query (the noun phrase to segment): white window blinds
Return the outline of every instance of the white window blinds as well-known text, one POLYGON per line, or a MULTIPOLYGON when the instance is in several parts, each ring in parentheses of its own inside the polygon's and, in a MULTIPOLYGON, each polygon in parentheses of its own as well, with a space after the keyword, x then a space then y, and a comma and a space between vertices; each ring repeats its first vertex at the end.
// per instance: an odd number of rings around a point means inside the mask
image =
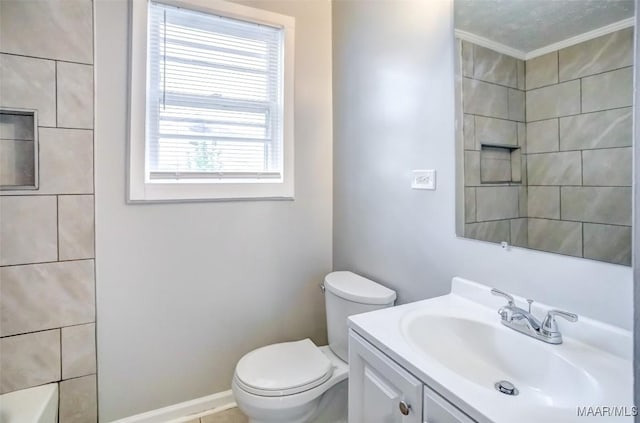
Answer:
POLYGON ((146 173, 149 181, 186 179, 227 180, 283 179, 283 29, 150 2, 148 36, 148 61, 146 173))

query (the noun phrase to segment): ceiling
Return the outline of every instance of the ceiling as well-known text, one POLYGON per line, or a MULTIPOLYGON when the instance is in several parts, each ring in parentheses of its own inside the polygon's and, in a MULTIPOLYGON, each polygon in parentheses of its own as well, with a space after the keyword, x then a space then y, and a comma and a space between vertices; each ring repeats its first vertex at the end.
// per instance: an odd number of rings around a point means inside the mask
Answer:
POLYGON ((454 0, 455 16, 455 28, 480 36, 526 53, 634 16, 634 0, 454 0))

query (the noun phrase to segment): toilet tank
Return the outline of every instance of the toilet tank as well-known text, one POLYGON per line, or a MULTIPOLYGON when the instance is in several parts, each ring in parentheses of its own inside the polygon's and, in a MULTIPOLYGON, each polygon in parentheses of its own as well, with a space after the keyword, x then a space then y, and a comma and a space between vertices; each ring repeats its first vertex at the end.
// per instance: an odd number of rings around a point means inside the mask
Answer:
POLYGON ((348 333, 347 318, 352 315, 376 310, 393 306, 396 298, 396 292, 377 283, 349 271, 337 271, 327 275, 324 280, 326 312, 329 346, 332 351, 344 361, 348 362, 348 333))

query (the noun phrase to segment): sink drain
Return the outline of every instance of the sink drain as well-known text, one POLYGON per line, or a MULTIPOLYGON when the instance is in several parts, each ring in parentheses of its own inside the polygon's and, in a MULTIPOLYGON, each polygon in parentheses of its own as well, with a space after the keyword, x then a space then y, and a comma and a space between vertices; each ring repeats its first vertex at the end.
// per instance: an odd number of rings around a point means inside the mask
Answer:
POLYGON ((512 383, 508 381, 503 380, 495 383, 494 386, 498 391, 506 395, 514 396, 518 395, 519 391, 518 390, 512 383))

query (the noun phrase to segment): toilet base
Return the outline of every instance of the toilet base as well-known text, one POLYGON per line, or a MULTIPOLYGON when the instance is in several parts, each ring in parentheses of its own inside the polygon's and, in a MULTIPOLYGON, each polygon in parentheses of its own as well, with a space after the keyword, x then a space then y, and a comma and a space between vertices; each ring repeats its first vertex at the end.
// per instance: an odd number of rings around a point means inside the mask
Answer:
POLYGON ((305 411, 304 414, 285 421, 280 417, 276 420, 257 418, 253 418, 249 417, 248 422, 251 423, 347 423, 348 403, 348 380, 344 380, 326 391, 311 409, 305 411))
POLYGON ((237 384, 235 376, 232 384, 232 388, 236 402, 241 411, 249 417, 249 423, 347 423, 348 378, 348 365, 332 352, 328 346, 318 347, 331 361, 334 367, 332 377, 321 385, 304 392, 282 397, 268 397, 255 395, 245 391, 237 384))

